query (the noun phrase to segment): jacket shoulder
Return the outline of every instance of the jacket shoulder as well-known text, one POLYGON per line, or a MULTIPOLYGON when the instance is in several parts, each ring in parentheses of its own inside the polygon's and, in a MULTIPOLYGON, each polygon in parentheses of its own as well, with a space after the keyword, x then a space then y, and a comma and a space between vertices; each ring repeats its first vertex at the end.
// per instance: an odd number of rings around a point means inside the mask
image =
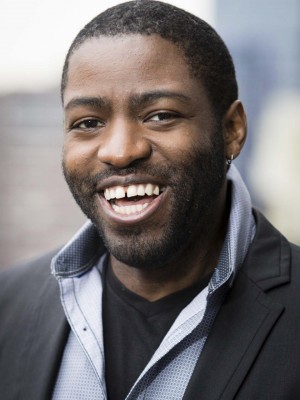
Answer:
POLYGON ((3 269, 0 273, 0 299, 7 295, 10 297, 14 297, 16 294, 20 295, 20 292, 27 291, 30 293, 33 288, 45 281, 51 274, 50 268, 51 260, 58 251, 52 251, 38 258, 25 262, 3 269))
POLYGON ((30 312, 35 305, 44 298, 40 295, 46 288, 48 300, 52 297, 52 293, 59 296, 58 290, 58 285, 55 278, 51 274, 50 266, 52 258, 57 252, 51 252, 34 260, 5 269, 0 272, 0 315, 1 319, 0 334, 0 339, 2 329, 6 331, 10 327, 14 324, 19 323, 26 320, 26 314, 30 312))
POLYGON ((291 270, 298 269, 300 261, 300 248, 289 242, 258 210, 253 210, 256 223, 256 233, 245 260, 241 270, 264 291, 268 290, 286 283, 290 282, 291 276, 291 270))
POLYGON ((294 262, 299 263, 300 261, 300 246, 296 245, 292 243, 290 243, 291 249, 292 258, 292 262, 294 262))

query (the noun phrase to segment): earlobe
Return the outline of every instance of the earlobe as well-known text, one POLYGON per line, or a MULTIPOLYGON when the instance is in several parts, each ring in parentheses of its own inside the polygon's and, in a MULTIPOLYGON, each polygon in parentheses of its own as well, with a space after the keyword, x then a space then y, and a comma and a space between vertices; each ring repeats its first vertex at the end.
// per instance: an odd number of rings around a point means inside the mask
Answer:
POLYGON ((246 139, 247 131, 247 120, 243 105, 240 100, 235 100, 231 105, 225 115, 224 119, 223 119, 225 147, 226 154, 225 155, 227 160, 233 159, 237 157, 242 149, 246 139))

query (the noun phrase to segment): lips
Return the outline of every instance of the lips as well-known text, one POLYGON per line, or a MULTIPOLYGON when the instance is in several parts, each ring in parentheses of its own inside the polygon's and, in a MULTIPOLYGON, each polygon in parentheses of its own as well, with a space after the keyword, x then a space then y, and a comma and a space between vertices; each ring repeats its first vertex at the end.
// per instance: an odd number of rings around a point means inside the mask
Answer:
POLYGON ((165 189, 156 184, 148 183, 140 183, 138 184, 133 184, 126 186, 118 185, 105 188, 103 193, 104 197, 111 207, 117 214, 130 216, 131 215, 133 216, 140 213, 146 209, 165 189))

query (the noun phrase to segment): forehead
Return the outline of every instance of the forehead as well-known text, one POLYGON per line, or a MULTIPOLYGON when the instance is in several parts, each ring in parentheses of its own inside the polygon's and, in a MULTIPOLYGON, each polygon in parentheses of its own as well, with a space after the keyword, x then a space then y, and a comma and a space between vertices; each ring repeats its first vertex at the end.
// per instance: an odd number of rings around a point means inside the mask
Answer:
POLYGON ((200 81, 192 76, 191 72, 182 52, 175 44, 156 35, 145 36, 141 35, 124 35, 122 36, 105 36, 89 39, 76 49, 70 58, 67 83, 64 98, 65 102, 71 97, 81 94, 84 89, 86 95, 94 95, 95 90, 101 89, 102 91, 113 90, 116 95, 153 89, 158 87, 162 89, 170 86, 174 89, 196 90, 204 92, 200 81))

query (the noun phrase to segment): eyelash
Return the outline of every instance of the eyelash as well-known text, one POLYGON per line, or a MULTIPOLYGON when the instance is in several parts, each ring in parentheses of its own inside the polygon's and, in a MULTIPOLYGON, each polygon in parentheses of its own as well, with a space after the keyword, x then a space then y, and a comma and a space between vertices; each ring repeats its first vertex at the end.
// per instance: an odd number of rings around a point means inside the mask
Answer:
POLYGON ((93 118, 89 118, 78 122, 73 125, 72 125, 71 129, 93 129, 98 128, 104 125, 99 121, 100 120, 93 118), (91 126, 87 127, 88 126, 82 127, 79 125, 90 123, 88 122, 92 123, 96 123, 95 126, 91 126), (100 125, 97 124, 99 123, 100 125))
POLYGON ((146 119, 145 122, 151 121, 158 122, 162 122, 167 121, 171 119, 175 119, 180 117, 179 115, 173 112, 166 111, 162 111, 154 114, 146 119), (164 116, 167 118, 162 118, 164 119, 154 121, 153 117, 162 117, 164 116))

